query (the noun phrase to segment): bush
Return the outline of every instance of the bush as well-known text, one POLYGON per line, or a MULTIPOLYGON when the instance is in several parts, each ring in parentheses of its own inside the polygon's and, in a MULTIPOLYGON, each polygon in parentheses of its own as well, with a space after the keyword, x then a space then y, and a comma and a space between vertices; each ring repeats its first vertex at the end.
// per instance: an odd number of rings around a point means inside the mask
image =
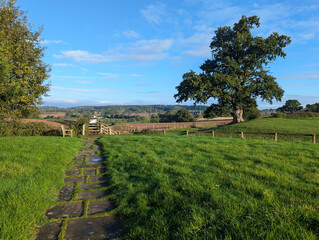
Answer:
POLYGON ((275 115, 274 113, 274 117, 279 118, 283 118, 296 119, 300 119, 312 117, 319 117, 319 113, 313 112, 297 112, 288 114, 281 112, 277 112, 275 115))
POLYGON ((1 137, 8 136, 58 136, 62 135, 61 130, 52 128, 47 125, 47 124, 43 123, 27 122, 27 123, 16 121, 11 121, 9 122, 5 121, 1 121, 0 124, 0 135, 1 137))
POLYGON ((79 119, 74 123, 72 124, 72 128, 74 132, 74 135, 82 135, 83 124, 87 125, 86 126, 85 131, 85 135, 88 135, 88 127, 89 123, 88 119, 79 119))
POLYGON ((134 134, 153 134, 158 135, 162 134, 162 132, 157 130, 147 129, 142 129, 142 130, 138 132, 134 132, 134 134))

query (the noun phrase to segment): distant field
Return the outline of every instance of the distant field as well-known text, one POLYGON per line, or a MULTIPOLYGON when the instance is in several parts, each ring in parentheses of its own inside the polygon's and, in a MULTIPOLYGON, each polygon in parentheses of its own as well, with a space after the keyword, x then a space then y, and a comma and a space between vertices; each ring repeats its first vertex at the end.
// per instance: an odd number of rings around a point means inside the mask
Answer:
POLYGON ((174 136, 121 135, 119 136, 104 136, 100 140, 106 160, 107 170, 111 180, 110 188, 113 192, 112 198, 118 205, 118 210, 127 238, 136 239, 318 239, 319 235, 319 150, 317 146, 309 143, 295 143, 219 138, 174 136))
POLYGON ((59 189, 63 185, 64 173, 67 165, 76 154, 82 143, 80 139, 74 139, 58 137, 4 137, 0 139, 0 239, 6 240, 17 239, 30 239, 35 233, 35 227, 41 223, 43 223, 45 210, 55 202, 59 189))

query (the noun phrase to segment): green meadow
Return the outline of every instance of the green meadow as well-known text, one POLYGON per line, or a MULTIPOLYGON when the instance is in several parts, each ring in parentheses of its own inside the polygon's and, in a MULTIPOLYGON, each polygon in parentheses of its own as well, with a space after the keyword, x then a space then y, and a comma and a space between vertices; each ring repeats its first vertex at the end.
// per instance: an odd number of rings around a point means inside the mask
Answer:
POLYGON ((117 211, 121 218, 126 238, 133 239, 319 239, 319 150, 316 145, 309 143, 279 142, 263 140, 249 140, 187 136, 121 135, 119 136, 104 136, 99 140, 105 160, 107 172, 110 178, 112 198, 118 206, 117 211))
POLYGON ((35 236, 36 228, 45 221, 44 214, 47 208, 54 205, 60 188, 63 184, 64 172, 73 157, 74 158, 82 144, 81 139, 75 139, 56 137, 4 137, 0 139, 0 240, 25 239, 30 239, 35 236))
POLYGON ((232 131, 255 132, 267 132, 288 133, 294 133, 315 134, 319 134, 319 118, 297 119, 272 118, 262 118, 260 119, 255 119, 250 121, 218 127, 215 131, 232 131))

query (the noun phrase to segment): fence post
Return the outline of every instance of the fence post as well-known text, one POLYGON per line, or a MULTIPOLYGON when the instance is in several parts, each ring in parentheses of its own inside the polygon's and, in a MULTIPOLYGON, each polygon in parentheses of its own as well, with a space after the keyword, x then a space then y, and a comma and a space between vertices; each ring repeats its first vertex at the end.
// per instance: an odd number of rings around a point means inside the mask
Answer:
POLYGON ((274 138, 275 141, 277 141, 277 133, 275 133, 274 138))
POLYGON ((85 136, 85 126, 87 125, 83 124, 82 129, 82 136, 85 136))
POLYGON ((317 143, 316 142, 316 134, 313 134, 313 144, 317 143))
POLYGON ((214 139, 214 131, 212 131, 212 136, 214 139))
POLYGON ((163 131, 163 135, 167 134, 166 133, 165 128, 163 131))
POLYGON ((244 139, 244 134, 245 133, 241 132, 241 138, 244 139))
POLYGON ((188 133, 188 129, 186 132, 187 137, 189 134, 188 133))

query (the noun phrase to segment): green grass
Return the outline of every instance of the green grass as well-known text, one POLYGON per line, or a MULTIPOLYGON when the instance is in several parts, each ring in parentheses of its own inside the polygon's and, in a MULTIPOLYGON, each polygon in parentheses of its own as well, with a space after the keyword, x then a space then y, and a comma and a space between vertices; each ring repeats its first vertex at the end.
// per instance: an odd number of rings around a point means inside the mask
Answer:
MULTIPOLYGON (((319 140, 319 118, 295 119, 273 118, 262 118, 235 124, 231 124, 223 126, 219 126, 210 128, 206 127, 192 127, 178 130, 184 131, 189 130, 191 135, 210 136, 212 135, 210 131, 215 130, 215 137, 239 138, 241 137, 239 133, 236 134, 232 133, 217 133, 220 132, 233 132, 256 133, 258 134, 244 134, 244 137, 248 139, 255 139, 274 140, 274 134, 267 135, 258 133, 278 133, 278 141, 303 142, 312 142, 312 136, 285 136, 279 134, 316 134, 317 142, 318 144, 319 140), (200 131, 200 133, 193 133, 190 131, 200 131)), ((167 131, 167 135, 185 135, 185 133, 176 133, 167 131)))
POLYGON ((217 138, 213 139, 204 137, 168 136, 122 135, 120 136, 106 136, 99 139, 101 144, 113 193, 112 198, 118 206, 117 211, 121 218, 126 238, 134 239, 319 239, 319 150, 317 146, 309 143, 295 143, 217 138))
POLYGON ((319 118, 309 119, 294 119, 272 118, 262 118, 240 123, 227 125, 228 126, 221 126, 216 129, 216 131, 232 131, 255 132, 268 132, 289 133, 295 133, 314 134, 314 133, 319 135, 319 118))
POLYGON ((54 205, 59 189, 63 185, 64 171, 71 160, 76 154, 82 143, 81 139, 76 139, 56 137, 6 137, 0 139, 0 240, 25 239, 30 239, 35 236, 36 230, 35 228, 45 221, 44 214, 47 208, 54 205))

